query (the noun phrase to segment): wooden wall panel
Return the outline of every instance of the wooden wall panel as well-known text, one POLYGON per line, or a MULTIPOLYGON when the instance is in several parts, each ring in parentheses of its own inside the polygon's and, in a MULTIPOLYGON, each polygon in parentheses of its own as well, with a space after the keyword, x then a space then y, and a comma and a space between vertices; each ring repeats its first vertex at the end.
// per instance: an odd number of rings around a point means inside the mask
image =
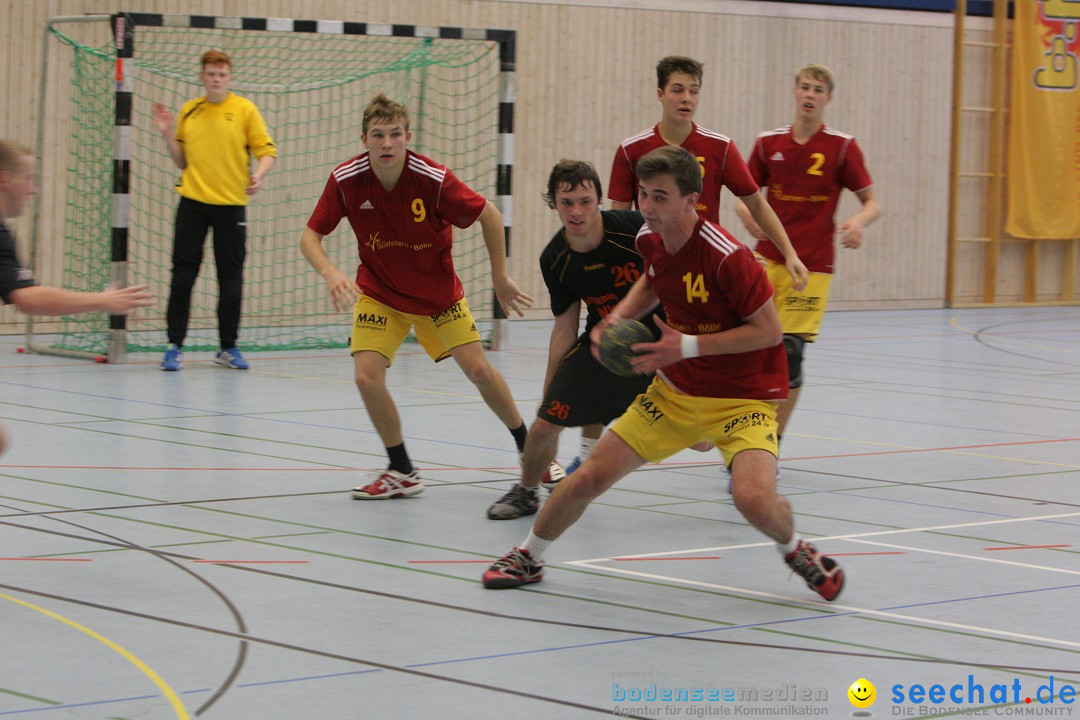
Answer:
MULTIPOLYGON (((500 0, 302 0, 186 0, 186 12, 212 15, 293 17, 513 29, 518 31, 514 235, 510 271, 539 302, 534 317, 547 317, 547 299, 535 258, 558 225, 555 215, 539 200, 550 166, 562 156, 592 160, 606 184, 615 147, 622 139, 656 122, 660 109, 655 97, 655 62, 672 53, 691 55, 706 63, 705 87, 697 117, 703 126, 729 134, 745 154, 758 132, 791 122, 794 111, 791 91, 793 70, 807 61, 823 62, 837 71, 838 89, 825 118, 829 124, 856 136, 865 152, 885 214, 868 230, 864 249, 842 252, 831 308, 939 307, 943 304, 950 102, 951 16, 754 2, 641 0, 608 3, 500 0)), ((36 72, 45 20, 54 15, 117 11, 174 12, 177 4, 163 0, 46 0, 31 3, 11 0, 0 4, 0 20, 8 30, 3 51, 7 68, 26 68, 1 80, 7 96, 20 99, 0 109, 0 135, 33 143, 37 109, 36 72)), ((62 196, 67 135, 58 117, 46 117, 46 163, 42 176, 44 194, 62 196)), ((50 220, 43 247, 42 281, 56 282, 63 252, 56 223, 50 220)), ((743 238, 728 194, 722 202, 722 222, 743 238)), ((0 331, 18 331, 11 308, 0 310, 0 331)), ((847 196, 839 212, 851 214, 858 202, 847 196)), ((26 224, 19 221, 15 231, 25 237, 26 224)))

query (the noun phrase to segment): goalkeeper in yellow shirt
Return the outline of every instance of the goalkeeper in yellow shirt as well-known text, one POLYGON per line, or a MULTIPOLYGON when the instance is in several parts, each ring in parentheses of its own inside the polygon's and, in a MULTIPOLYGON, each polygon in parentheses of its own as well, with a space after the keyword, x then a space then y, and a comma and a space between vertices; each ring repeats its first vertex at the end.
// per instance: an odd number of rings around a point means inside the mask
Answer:
POLYGON ((202 55, 200 79, 207 93, 184 104, 177 118, 160 102, 153 105, 154 118, 172 159, 182 172, 176 188, 181 197, 176 213, 170 291, 167 312, 168 345, 161 364, 162 370, 177 371, 183 367, 183 345, 188 329, 192 290, 201 264, 207 231, 213 228, 213 247, 219 287, 218 315, 220 348, 215 357, 216 364, 235 369, 248 369, 249 365, 237 346, 242 297, 243 265, 246 253, 246 206, 251 196, 258 192, 277 155, 277 149, 255 104, 228 91, 232 77, 232 61, 226 53, 211 49, 202 55), (251 171, 251 155, 257 160, 251 171))

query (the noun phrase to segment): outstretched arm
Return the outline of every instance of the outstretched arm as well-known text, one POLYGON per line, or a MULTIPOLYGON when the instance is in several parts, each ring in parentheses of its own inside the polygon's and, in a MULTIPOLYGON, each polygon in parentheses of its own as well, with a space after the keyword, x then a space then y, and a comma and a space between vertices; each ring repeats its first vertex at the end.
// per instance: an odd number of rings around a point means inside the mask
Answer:
POLYGON ((148 293, 146 284, 121 288, 114 285, 101 292, 80 292, 47 286, 32 286, 15 290, 10 293, 11 302, 21 311, 28 314, 55 316, 97 311, 103 311, 115 315, 124 315, 139 307, 146 307, 154 304, 154 298, 148 293))
POLYGON ((512 310, 520 316, 524 316, 522 309, 532 307, 533 297, 520 290, 506 270, 506 259, 505 234, 502 216, 496 207, 489 202, 479 216, 479 220, 490 260, 494 287, 497 298, 506 315, 512 310))
POLYGON ((324 278, 329 292, 336 308, 340 310, 344 310, 351 307, 362 294, 354 279, 347 276, 343 273, 331 262, 322 245, 323 236, 306 227, 303 232, 300 245, 302 254, 312 267, 324 278))

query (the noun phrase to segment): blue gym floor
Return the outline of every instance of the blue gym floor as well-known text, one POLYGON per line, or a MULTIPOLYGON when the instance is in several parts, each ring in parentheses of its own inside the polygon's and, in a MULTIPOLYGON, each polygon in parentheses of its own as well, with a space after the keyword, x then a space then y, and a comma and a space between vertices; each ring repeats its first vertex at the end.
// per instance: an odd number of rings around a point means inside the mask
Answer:
MULTIPOLYGON (((12 446, 0 460, 0 716, 35 718, 324 718, 585 718, 599 714, 647 717, 900 717, 1073 715, 1080 671, 1080 317, 1076 308, 831 312, 819 342, 807 348, 806 386, 782 446, 782 489, 794 506, 797 530, 845 566, 848 584, 836 603, 825 603, 787 570, 773 546, 732 508, 713 454, 686 452, 632 474, 599 500, 548 553, 545 581, 513 591, 484 591, 478 580, 486 564, 523 539, 532 520, 488 521, 484 512, 517 475, 513 440, 451 361, 434 366, 416 345, 406 346, 389 374, 411 453, 429 487, 413 499, 364 503, 349 498, 361 470, 381 467, 384 453, 360 402, 346 352, 250 354, 251 371, 231 371, 190 353, 182 373, 160 372, 157 355, 132 356, 124 366, 15 353, 23 338, 0 337, 0 418, 12 446), (852 705, 847 688, 861 678, 876 686, 875 702, 863 710, 852 705)), ((492 354, 529 423, 540 398, 549 322, 511 322, 505 348, 492 354)), ((560 461, 573 459, 578 432, 563 434, 560 461)))

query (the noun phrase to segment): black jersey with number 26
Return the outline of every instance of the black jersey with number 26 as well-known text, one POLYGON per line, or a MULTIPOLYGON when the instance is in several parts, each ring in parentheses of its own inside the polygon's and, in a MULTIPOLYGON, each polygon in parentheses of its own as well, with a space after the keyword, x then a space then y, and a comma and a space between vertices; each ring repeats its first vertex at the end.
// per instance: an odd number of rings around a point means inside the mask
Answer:
POLYGON ((561 229, 555 234, 542 253, 540 259, 541 270, 551 298, 551 309, 554 316, 562 315, 575 301, 581 300, 587 307, 586 333, 621 300, 640 276, 644 265, 635 248, 635 238, 644 221, 637 211, 608 210, 601 212, 605 238, 597 248, 584 253, 571 250, 561 229))

